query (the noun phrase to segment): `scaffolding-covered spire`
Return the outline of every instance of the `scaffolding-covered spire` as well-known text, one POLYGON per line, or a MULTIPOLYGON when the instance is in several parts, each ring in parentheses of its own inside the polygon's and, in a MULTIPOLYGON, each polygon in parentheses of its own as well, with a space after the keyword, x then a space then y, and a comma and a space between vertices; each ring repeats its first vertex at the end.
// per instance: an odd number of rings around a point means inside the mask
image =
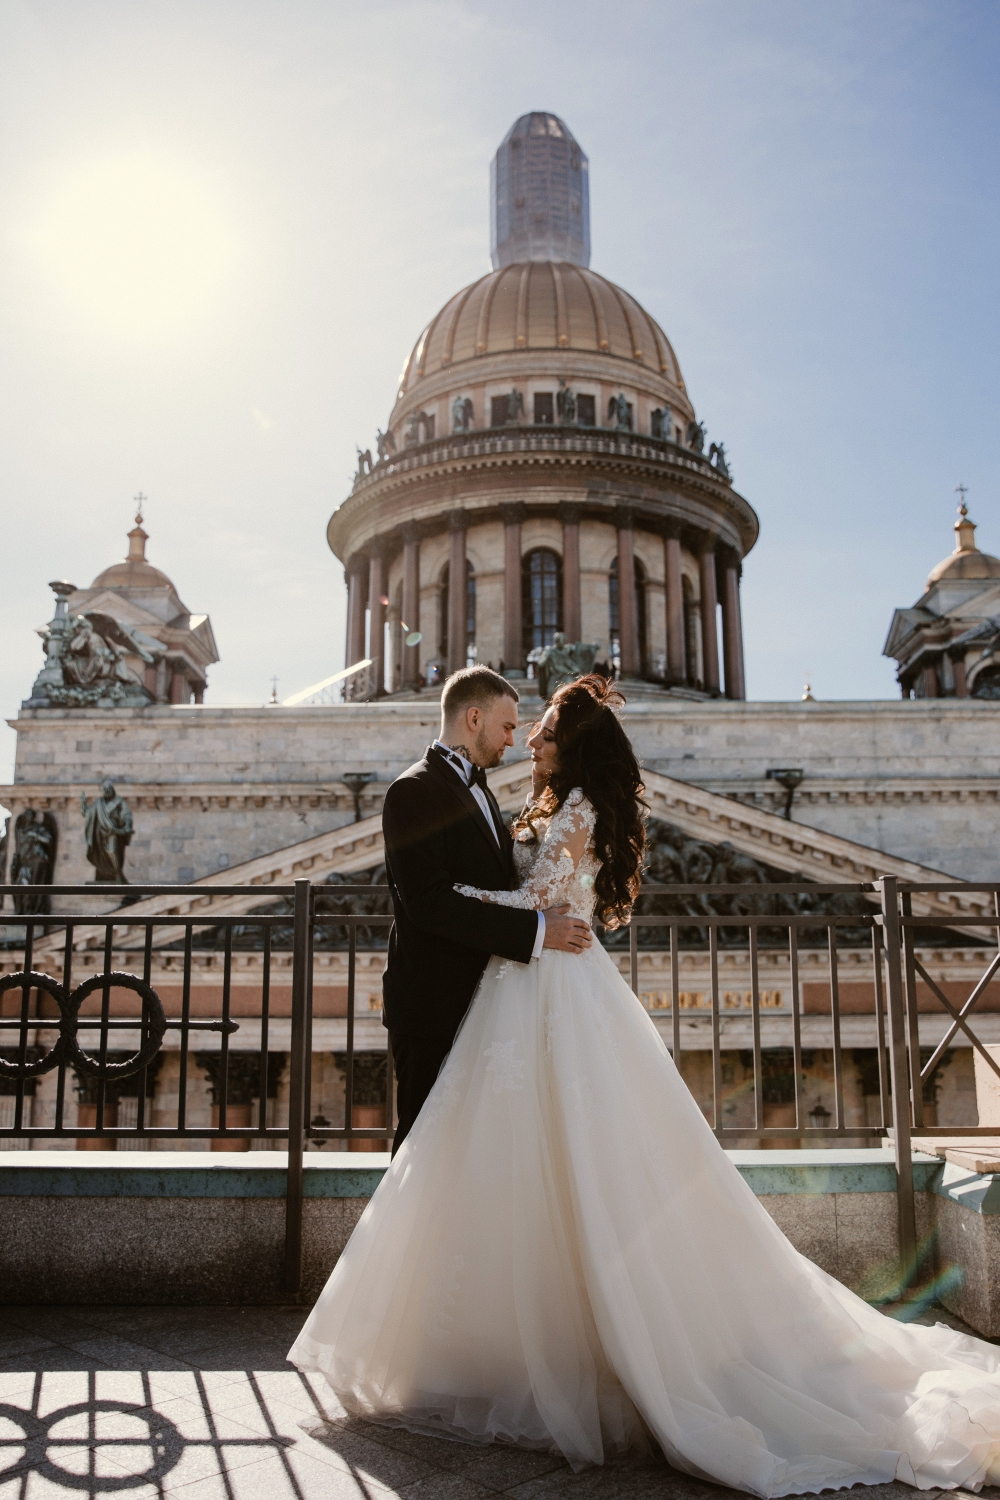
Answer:
POLYGON ((502 142, 491 165, 491 256, 494 269, 523 260, 563 260, 587 267, 590 261, 589 187, 589 161, 564 123, 552 113, 535 112, 519 117, 502 142))

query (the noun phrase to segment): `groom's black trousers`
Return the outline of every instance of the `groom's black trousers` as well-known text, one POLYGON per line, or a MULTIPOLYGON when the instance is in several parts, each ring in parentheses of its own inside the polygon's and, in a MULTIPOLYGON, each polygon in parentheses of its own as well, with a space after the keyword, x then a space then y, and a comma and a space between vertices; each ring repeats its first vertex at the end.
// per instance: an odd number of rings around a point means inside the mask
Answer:
POLYGON ((407 1135, 436 1080, 442 1064, 450 1051, 451 1042, 441 1040, 416 1039, 410 1036, 389 1031, 397 1083, 397 1108, 398 1122, 392 1149, 394 1155, 407 1135))

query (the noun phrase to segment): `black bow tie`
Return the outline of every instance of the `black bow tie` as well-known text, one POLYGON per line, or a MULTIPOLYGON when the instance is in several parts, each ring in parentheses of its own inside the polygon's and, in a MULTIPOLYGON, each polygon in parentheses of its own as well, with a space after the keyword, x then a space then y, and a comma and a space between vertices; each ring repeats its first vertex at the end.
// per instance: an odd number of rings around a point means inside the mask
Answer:
POLYGON ((479 786, 485 793, 488 785, 486 773, 482 767, 477 766, 473 766, 469 774, 468 787, 479 786))

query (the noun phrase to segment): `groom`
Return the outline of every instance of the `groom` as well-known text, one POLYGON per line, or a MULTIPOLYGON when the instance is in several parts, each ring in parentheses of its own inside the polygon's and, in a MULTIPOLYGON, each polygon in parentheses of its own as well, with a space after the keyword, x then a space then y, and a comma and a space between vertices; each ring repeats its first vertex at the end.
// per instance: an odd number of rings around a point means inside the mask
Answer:
POLYGON ((432 1087, 491 954, 528 964, 546 948, 581 954, 591 944, 591 928, 561 905, 542 912, 490 904, 460 895, 452 887, 458 883, 492 891, 512 890, 516 884, 512 841, 484 773, 499 764, 506 747, 513 746, 518 720, 518 694, 501 675, 478 665, 450 676, 441 696, 441 734, 421 759, 389 786, 382 815, 387 870, 394 915, 383 982, 384 1022, 389 1032, 397 1078, 398 1125, 392 1151, 400 1147, 432 1087))

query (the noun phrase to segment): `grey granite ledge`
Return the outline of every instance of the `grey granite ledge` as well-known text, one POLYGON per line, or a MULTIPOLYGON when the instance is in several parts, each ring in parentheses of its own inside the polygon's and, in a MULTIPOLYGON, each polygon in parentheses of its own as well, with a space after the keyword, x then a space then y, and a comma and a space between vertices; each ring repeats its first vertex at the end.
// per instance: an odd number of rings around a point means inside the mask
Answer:
POLYGON ((942 1170, 932 1183, 932 1190, 934 1194, 984 1217, 1000 1216, 1000 1175, 977 1174, 954 1163, 946 1162, 942 1170))
MULTIPOLYGON (((0 1152, 0 1197, 173 1198, 285 1198, 286 1156, 285 1152, 148 1152, 110 1153, 55 1151, 0 1152)), ((304 1160, 303 1194, 308 1198, 370 1198, 389 1164, 388 1153, 366 1153, 363 1165, 359 1154, 338 1153, 325 1156, 310 1153, 304 1160)))
MULTIPOLYGON (((116 1152, 0 1151, 0 1197, 284 1198, 287 1160, 284 1152, 116 1152)), ((882 1149, 843 1149, 730 1152, 730 1157, 756 1195, 803 1195, 813 1197, 835 1194, 896 1192, 896 1174, 892 1154, 882 1149)), ((304 1197, 365 1199, 373 1194, 389 1163, 388 1153, 331 1154, 307 1153, 304 1162, 304 1197)), ((912 1162, 917 1191, 932 1190, 985 1214, 1000 1213, 1000 1178, 980 1178, 950 1164, 943 1169, 939 1158, 915 1152, 912 1162)))

